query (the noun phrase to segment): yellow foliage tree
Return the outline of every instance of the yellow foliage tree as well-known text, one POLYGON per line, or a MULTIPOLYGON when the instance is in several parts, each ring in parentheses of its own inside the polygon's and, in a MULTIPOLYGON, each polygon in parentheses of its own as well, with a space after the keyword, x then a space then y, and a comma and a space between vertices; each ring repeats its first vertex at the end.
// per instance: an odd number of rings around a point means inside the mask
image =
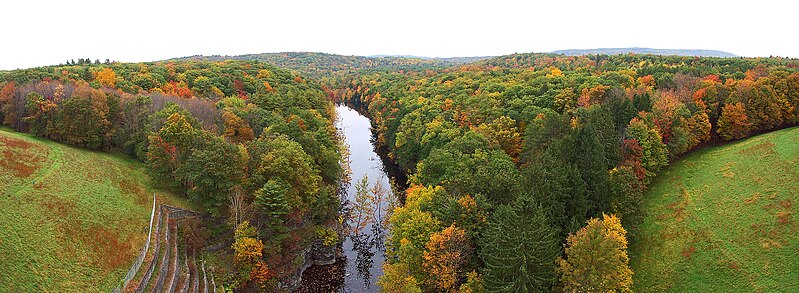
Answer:
POLYGON ((484 123, 472 129, 490 139, 492 143, 495 143, 509 155, 515 162, 517 161, 522 148, 522 141, 519 130, 516 125, 516 121, 506 116, 502 116, 487 124, 484 123))
POLYGON ((102 85, 114 88, 116 83, 117 79, 116 75, 113 69, 109 68, 104 68, 104 69, 94 72, 94 76, 95 80, 101 83, 102 85))
POLYGON ((633 273, 628 264, 626 232, 622 226, 619 218, 614 215, 604 215, 602 220, 594 218, 588 221, 587 225, 574 234, 569 235, 567 239, 567 246, 565 253, 567 258, 558 260, 563 288, 565 292, 632 292, 632 277, 633 273))
POLYGON ((378 281, 378 284, 380 288, 380 292, 389 293, 414 293, 418 292, 421 293, 422 291, 418 285, 416 279, 410 273, 407 264, 403 263, 390 264, 386 262, 383 266, 383 274, 378 281))
POLYGON ((234 261, 240 264, 255 264, 262 258, 263 254, 264 245, 262 241, 255 238, 255 229, 249 225, 249 221, 243 221, 235 231, 235 236, 236 240, 232 246, 235 253, 234 257, 234 261))

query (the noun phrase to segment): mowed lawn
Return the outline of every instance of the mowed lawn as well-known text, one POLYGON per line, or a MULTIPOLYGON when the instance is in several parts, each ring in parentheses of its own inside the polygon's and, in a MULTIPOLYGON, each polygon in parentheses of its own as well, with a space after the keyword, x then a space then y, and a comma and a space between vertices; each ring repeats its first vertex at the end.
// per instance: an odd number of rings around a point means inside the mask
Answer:
POLYGON ((707 148, 693 153, 671 165, 656 178, 645 195, 646 219, 631 241, 630 253, 636 291, 645 292, 673 291, 678 292, 799 292, 799 176, 799 128, 795 127, 720 146, 707 148))
POLYGON ((0 128, 0 292, 108 292, 118 284, 144 244, 152 206, 152 192, 157 192, 160 202, 185 205, 170 194, 151 189, 141 163, 127 157, 80 149, 0 128))

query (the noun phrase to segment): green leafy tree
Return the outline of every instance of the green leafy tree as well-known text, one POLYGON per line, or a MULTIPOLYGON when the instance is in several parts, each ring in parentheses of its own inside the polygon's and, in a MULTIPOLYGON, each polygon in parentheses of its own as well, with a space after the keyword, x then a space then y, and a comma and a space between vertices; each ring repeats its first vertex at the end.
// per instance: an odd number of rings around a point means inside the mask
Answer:
POLYGON ((243 174, 243 169, 237 147, 226 142, 220 137, 209 135, 204 135, 200 139, 204 141, 201 146, 192 150, 185 162, 175 171, 189 183, 187 193, 190 199, 203 204, 205 208, 213 213, 218 214, 223 206, 227 201, 228 196, 233 187, 240 183, 243 174))
POLYGON ((624 228, 628 231, 632 231, 643 222, 645 214, 645 210, 643 206, 643 193, 645 187, 636 176, 632 168, 628 166, 621 166, 609 171, 611 201, 611 210, 620 217, 624 228))
POLYGON ((636 139, 641 149, 641 166, 645 169, 647 178, 653 178, 661 168, 667 165, 668 161, 668 152, 664 144, 658 131, 654 128, 638 118, 634 118, 630 123, 627 129, 627 135, 628 139, 636 139))

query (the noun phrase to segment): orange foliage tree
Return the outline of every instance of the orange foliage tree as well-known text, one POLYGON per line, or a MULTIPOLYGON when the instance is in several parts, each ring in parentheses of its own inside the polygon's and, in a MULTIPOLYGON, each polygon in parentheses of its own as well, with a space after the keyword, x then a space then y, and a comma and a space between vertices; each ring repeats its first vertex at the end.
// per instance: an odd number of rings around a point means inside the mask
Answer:
POLYGON ((733 104, 726 104, 722 109, 722 113, 718 123, 718 134, 725 140, 730 140, 744 138, 749 134, 751 125, 743 104, 739 103, 735 103, 733 104))
POLYGON ((469 262, 471 254, 471 250, 465 235, 465 231, 452 225, 440 232, 434 233, 430 236, 430 240, 426 245, 423 255, 424 261, 424 269, 430 278, 427 279, 428 285, 441 291, 451 291, 455 289, 460 276, 463 275, 463 267, 469 262))
POLYGON ((228 111, 224 111, 222 115, 223 122, 224 126, 224 133, 223 135, 229 142, 238 144, 246 142, 254 139, 254 133, 252 129, 247 122, 233 113, 228 111))

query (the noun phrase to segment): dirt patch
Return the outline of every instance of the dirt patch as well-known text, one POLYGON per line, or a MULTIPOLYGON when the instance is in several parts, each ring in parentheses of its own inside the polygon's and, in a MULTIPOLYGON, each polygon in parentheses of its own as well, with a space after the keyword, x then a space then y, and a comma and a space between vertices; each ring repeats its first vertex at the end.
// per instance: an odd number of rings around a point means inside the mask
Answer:
POLYGON ((692 243, 690 246, 684 249, 683 249, 682 253, 683 257, 688 258, 694 253, 696 252, 696 249, 694 245, 692 243))
POLYGON ((141 196, 146 194, 145 189, 139 184, 133 181, 127 180, 122 180, 118 182, 118 187, 123 195, 132 195, 137 204, 146 205, 150 202, 147 196, 141 196))
POLYGON ((789 199, 786 199, 782 201, 781 200, 780 204, 783 208, 788 209, 790 209, 792 206, 793 200, 789 199))
POLYGON ((12 171, 15 177, 25 178, 31 176, 34 172, 40 168, 40 164, 44 161, 43 157, 32 156, 27 156, 11 150, 7 149, 2 151, 2 160, 0 160, 0 168, 12 171))
POLYGON ((9 170, 15 177, 26 178, 30 176, 38 170, 46 159, 48 153, 47 150, 35 144, 26 141, 4 136, 0 136, 0 159, 0 169, 9 170))
POLYGON ((777 153, 774 149, 775 144, 769 141, 766 141, 761 143, 745 149, 739 151, 738 153, 744 155, 774 155, 777 153))
POLYGON ((47 209, 47 216, 51 218, 58 219, 71 219, 76 206, 74 203, 67 201, 61 199, 57 197, 49 197, 43 201, 42 205, 47 209))
POLYGON ((777 213, 777 222, 779 225, 784 226, 789 225, 793 223, 791 212, 787 211, 781 211, 777 213))
POLYGON ((85 227, 78 219, 76 205, 71 202, 62 200, 56 197, 50 197, 41 204, 47 209, 48 218, 56 219, 59 237, 64 244, 65 253, 73 255, 77 253, 76 249, 87 248, 91 251, 91 260, 94 265, 107 271, 113 270, 126 264, 132 258, 131 253, 131 249, 134 235, 130 235, 125 239, 120 239, 115 232, 107 228, 95 224, 85 227))
POLYGON ((761 198, 761 194, 759 192, 755 192, 752 196, 744 200, 744 203, 748 205, 754 203, 755 203, 761 198))
POLYGON ((88 241, 89 241, 92 249, 98 257, 94 260, 99 266, 107 270, 112 270, 126 264, 131 258, 131 234, 128 239, 120 240, 114 232, 109 229, 102 227, 94 227, 87 230, 88 241))
POLYGON ((93 265, 105 271, 110 271, 126 264, 132 257, 130 252, 131 250, 132 235, 125 239, 119 239, 115 232, 107 228, 94 225, 87 228, 81 227, 80 223, 62 221, 58 225, 59 232, 63 237, 66 242, 66 246, 73 246, 68 243, 79 243, 81 247, 85 247, 91 251, 90 256, 93 265))
POLYGON ((729 163, 722 167, 720 170, 722 172, 722 176, 725 178, 734 178, 735 174, 736 173, 732 172, 732 167, 737 163, 735 162, 729 162, 729 163))
POLYGON ((27 149, 32 147, 35 146, 33 143, 22 140, 9 137, 5 136, 0 136, 0 145, 2 145, 11 148, 27 149))

